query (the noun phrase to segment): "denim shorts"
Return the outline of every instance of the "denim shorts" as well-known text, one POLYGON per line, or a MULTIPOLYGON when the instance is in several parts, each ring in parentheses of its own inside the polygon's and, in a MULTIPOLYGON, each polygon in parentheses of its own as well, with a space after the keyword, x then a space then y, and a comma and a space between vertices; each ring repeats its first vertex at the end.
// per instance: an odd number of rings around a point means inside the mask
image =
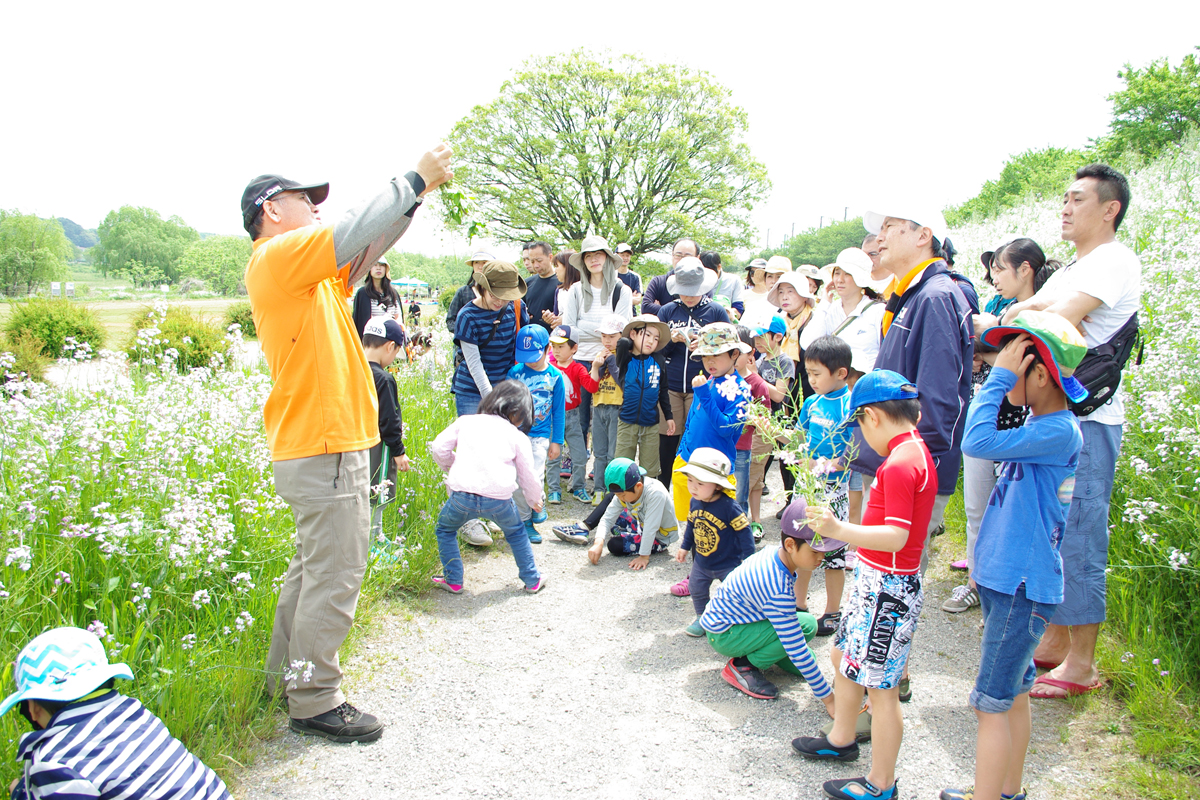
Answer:
POLYGON ((848 491, 863 491, 863 478, 862 474, 851 470, 848 485, 848 491))
POLYGON ((1031 691, 1037 672, 1032 661, 1034 651, 1043 637, 1048 621, 1054 614, 1057 604, 1038 603, 1027 599, 1023 583, 1014 595, 997 592, 981 585, 977 586, 984 622, 980 667, 975 685, 969 696, 969 705, 983 713, 1003 713, 1011 709, 1016 696, 1031 691))

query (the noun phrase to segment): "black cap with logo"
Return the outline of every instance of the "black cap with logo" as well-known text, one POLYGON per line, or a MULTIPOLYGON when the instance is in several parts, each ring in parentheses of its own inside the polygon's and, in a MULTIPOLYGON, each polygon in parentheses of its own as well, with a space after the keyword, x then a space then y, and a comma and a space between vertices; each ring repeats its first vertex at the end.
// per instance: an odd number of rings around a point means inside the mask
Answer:
POLYGON ((241 202, 244 228, 252 234, 252 226, 259 214, 265 201, 280 193, 290 191, 304 191, 308 193, 309 199, 314 205, 320 205, 328 197, 329 183, 303 185, 276 175, 260 175, 252 180, 244 190, 241 202))

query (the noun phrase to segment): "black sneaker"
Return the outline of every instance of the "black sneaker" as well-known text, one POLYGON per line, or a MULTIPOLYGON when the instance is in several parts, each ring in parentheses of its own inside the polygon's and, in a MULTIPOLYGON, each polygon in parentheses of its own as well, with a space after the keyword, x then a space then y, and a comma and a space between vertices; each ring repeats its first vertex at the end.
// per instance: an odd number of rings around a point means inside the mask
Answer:
POLYGON ((778 688, 763 676, 762 672, 753 666, 743 657, 729 659, 722 672, 722 677, 733 686, 744 693, 757 699, 777 699, 778 688))
POLYGON ((793 748, 806 759, 819 760, 855 761, 859 758, 860 749, 856 740, 846 747, 839 747, 831 744, 825 736, 817 737, 805 737, 793 739, 792 744, 793 748))
POLYGON ((334 742, 344 743, 355 742, 371 742, 380 738, 384 727, 375 716, 360 711, 349 703, 345 702, 334 709, 314 717, 302 719, 290 718, 290 729, 300 734, 322 737, 334 742))
POLYGON ((833 635, 837 631, 841 617, 841 611, 822 615, 817 621, 817 627, 815 635, 821 637, 833 635))

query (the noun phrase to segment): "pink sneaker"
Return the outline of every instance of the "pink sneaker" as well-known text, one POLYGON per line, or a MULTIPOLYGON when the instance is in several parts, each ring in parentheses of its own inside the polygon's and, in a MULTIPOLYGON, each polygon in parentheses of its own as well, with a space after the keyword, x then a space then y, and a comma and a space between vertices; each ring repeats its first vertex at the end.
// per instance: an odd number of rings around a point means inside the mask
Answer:
POLYGON ((957 570, 964 571, 968 570, 968 562, 964 560, 954 562, 950 565, 951 569, 957 570))
POLYGON ((682 597, 690 596, 690 577, 685 577, 684 579, 673 585, 670 589, 671 595, 682 597))
POLYGON ((459 584, 452 584, 447 582, 444 577, 439 575, 440 576, 433 576, 432 581, 437 587, 454 594, 460 594, 463 590, 463 585, 459 584))

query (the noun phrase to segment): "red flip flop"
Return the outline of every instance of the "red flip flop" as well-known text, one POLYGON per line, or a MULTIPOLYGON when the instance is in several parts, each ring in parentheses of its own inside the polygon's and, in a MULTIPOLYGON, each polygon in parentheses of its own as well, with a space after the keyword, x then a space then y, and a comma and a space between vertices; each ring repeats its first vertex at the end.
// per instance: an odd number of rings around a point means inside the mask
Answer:
POLYGON ((1035 681, 1034 686, 1029 693, 1030 699, 1064 699, 1064 696, 1041 693, 1037 693, 1037 686, 1046 685, 1061 689, 1067 693, 1065 697, 1071 697, 1080 696, 1102 688, 1104 684, 1104 680, 1097 680, 1093 685, 1085 685, 1052 678, 1047 675, 1041 675, 1035 681))
POLYGON ((1036 669, 1052 670, 1060 666, 1061 662, 1050 662, 1045 660, 1035 659, 1032 660, 1036 669))

